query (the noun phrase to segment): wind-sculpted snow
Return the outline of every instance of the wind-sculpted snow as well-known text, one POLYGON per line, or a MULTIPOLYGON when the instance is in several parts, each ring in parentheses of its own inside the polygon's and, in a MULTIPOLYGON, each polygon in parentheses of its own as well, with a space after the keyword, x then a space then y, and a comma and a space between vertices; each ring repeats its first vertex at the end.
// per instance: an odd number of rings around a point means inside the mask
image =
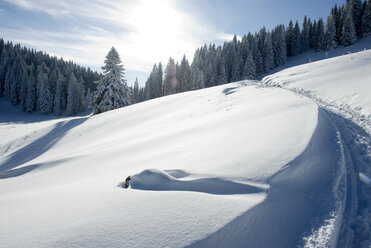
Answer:
MULTIPOLYGON (((4 168, 0 177, 0 246, 11 247, 183 247, 208 237, 272 196, 269 179, 305 151, 317 126, 318 108, 311 100, 278 88, 260 88, 251 83, 245 85, 231 84, 164 97, 83 119, 79 117, 38 122, 32 120, 34 115, 24 115, 31 120, 22 122, 3 122, 0 126, 2 138, 0 149, 0 168, 4 168), (129 175, 133 175, 132 188, 126 189, 116 186, 129 175), (16 131, 14 137, 8 130, 16 131), (148 171, 152 167, 156 171, 148 171)), ((285 218, 277 218, 281 223, 285 224, 285 218)), ((12 113, 6 112, 11 120, 12 113)), ((288 198, 276 198, 281 201, 288 198)))
POLYGON ((337 243, 337 237, 341 223, 343 214, 346 190, 346 182, 345 163, 343 151, 336 128, 331 123, 324 112, 320 111, 316 130, 305 151, 295 159, 286 165, 285 169, 272 176, 268 181, 270 188, 266 199, 234 220, 206 238, 195 243, 190 247, 304 247, 335 247, 337 243))
POLYGON ((132 176, 130 183, 132 189, 136 189, 143 190, 166 191, 187 191, 200 192, 219 195, 238 194, 244 194, 259 193, 263 191, 263 189, 250 185, 243 183, 239 183, 231 181, 218 178, 202 178, 190 180, 180 180, 163 171, 158 170, 154 169, 147 169, 138 174, 132 176))
POLYGON ((311 99, 326 110, 327 114, 340 133, 345 152, 347 163, 347 195, 345 211, 343 217, 339 241, 339 247, 371 247, 370 221, 371 217, 370 179, 371 175, 371 108, 370 85, 371 52, 370 50, 335 58, 287 69, 266 77, 263 80, 264 85, 283 88, 304 96, 311 99))

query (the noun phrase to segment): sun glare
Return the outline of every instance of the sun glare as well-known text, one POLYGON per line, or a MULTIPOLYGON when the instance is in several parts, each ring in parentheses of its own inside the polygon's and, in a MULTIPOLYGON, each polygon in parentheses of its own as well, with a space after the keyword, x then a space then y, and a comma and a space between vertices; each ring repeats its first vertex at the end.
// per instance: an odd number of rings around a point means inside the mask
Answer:
POLYGON ((182 13, 177 10, 172 4, 166 1, 140 1, 132 10, 128 19, 128 21, 132 29, 132 32, 128 38, 130 40, 129 47, 123 48, 130 53, 135 51, 140 58, 141 61, 148 61, 151 65, 155 61, 166 61, 169 56, 181 56, 180 51, 186 51, 194 47, 190 48, 189 42, 183 34, 185 32, 183 23, 186 19, 182 13))

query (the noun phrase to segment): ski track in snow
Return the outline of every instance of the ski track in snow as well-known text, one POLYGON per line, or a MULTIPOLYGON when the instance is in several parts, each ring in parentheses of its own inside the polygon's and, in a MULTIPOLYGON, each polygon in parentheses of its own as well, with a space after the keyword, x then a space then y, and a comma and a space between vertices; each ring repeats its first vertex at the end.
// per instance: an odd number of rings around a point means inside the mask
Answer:
MULTIPOLYGON (((370 185, 360 181, 360 175, 371 175, 371 141, 370 137, 371 129, 371 114, 366 115, 360 112, 361 108, 357 107, 352 107, 345 103, 321 98, 317 92, 301 88, 293 87, 285 87, 290 85, 279 79, 279 76, 272 75, 262 79, 262 83, 257 87, 277 87, 282 88, 311 99, 320 107, 326 110, 328 116, 339 131, 340 138, 346 154, 347 195, 344 212, 342 215, 342 223, 337 247, 371 247, 371 234, 370 230, 371 222, 371 189, 370 185)), ((326 220, 328 225, 324 225, 317 230, 313 230, 312 236, 305 237, 306 243, 305 247, 334 247, 315 242, 321 241, 321 233, 326 234, 333 226, 334 217, 326 220)))

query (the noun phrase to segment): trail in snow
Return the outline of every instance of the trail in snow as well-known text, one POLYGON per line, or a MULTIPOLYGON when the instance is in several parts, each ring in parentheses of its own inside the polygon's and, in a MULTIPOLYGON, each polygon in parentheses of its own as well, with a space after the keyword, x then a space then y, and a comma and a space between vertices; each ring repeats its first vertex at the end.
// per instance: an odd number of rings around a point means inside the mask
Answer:
POLYGON ((295 69, 291 68, 266 77, 262 80, 265 86, 280 87, 311 99, 319 106, 326 110, 327 115, 339 131, 345 153, 347 169, 347 198, 339 240, 338 247, 371 247, 371 186, 364 178, 368 178, 371 174, 371 140, 370 136, 371 130, 370 97, 368 88, 369 80, 369 71, 364 69, 370 64, 369 59, 370 51, 360 52, 360 53, 320 62, 301 66, 295 69))
POLYGON ((338 228, 341 219, 346 188, 344 155, 336 128, 331 124, 324 111, 320 109, 318 117, 318 124, 309 145, 301 155, 287 165, 285 169, 279 172, 269 179, 270 188, 266 199, 260 204, 249 210, 206 238, 191 245, 190 247, 295 247, 299 246, 316 247, 332 247, 336 245, 338 232, 334 229, 338 228), (317 232, 322 228, 324 233, 317 232))
MULTIPOLYGON (((346 104, 339 104, 333 101, 328 101, 319 97, 314 91, 295 88, 290 88, 282 87, 285 89, 312 99, 316 104, 325 109, 327 114, 334 125, 338 128, 345 151, 347 170, 347 193, 346 206, 343 217, 343 221, 337 247, 371 247, 371 185, 361 180, 361 175, 371 175, 371 140, 370 136, 371 126, 371 122, 370 115, 366 116, 355 109, 346 104)), ((272 81, 266 79, 262 81, 269 84, 273 88, 278 86, 273 79, 272 81)))

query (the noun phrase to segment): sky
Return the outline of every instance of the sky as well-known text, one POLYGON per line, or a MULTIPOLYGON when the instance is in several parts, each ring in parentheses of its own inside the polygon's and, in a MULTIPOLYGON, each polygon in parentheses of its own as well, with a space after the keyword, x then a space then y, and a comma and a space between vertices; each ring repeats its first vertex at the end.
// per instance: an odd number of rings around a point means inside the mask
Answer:
POLYGON ((270 30, 278 24, 287 24, 290 19, 302 21, 305 14, 313 20, 321 17, 326 18, 334 4, 344 4, 346 0, 77 0, 0 0, 0 38, 45 52, 99 71, 106 55, 112 46, 117 48, 126 71, 126 78, 130 86, 137 76, 141 85, 145 83, 154 63, 162 62, 165 66, 170 56, 180 61, 184 54, 191 61, 195 50, 203 44, 215 43, 220 46, 225 41, 231 40, 234 34, 240 37, 249 32, 255 32, 264 26, 270 30))

